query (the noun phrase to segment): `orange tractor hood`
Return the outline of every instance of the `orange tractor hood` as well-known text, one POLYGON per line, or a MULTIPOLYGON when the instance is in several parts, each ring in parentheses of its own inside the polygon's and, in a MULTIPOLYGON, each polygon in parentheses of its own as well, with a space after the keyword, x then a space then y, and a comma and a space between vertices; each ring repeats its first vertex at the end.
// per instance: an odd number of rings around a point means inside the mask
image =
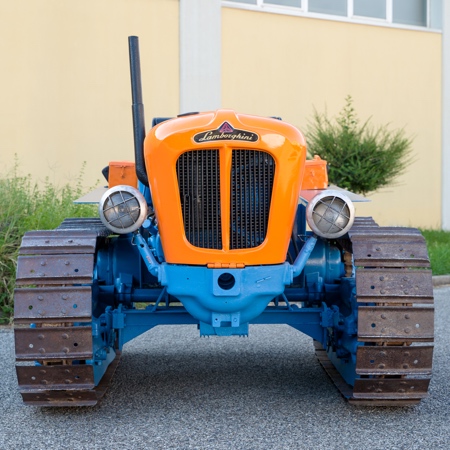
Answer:
POLYGON ((205 265, 212 267, 242 267, 247 265, 276 264, 285 261, 298 201, 306 158, 306 146, 304 137, 298 129, 277 119, 238 114, 230 110, 219 110, 214 112, 187 115, 166 121, 152 128, 144 141, 144 156, 157 220, 166 261, 170 263, 205 265))

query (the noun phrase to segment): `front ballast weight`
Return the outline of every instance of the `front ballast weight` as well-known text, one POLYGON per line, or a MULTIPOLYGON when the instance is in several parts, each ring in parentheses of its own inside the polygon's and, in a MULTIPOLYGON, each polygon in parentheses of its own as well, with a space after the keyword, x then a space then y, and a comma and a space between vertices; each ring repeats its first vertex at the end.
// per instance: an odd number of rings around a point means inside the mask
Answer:
POLYGON ((25 404, 44 406, 86 406, 96 404, 105 391, 118 364, 124 344, 156 326, 186 324, 198 326, 200 336, 249 336, 250 325, 287 324, 313 338, 316 356, 345 398, 356 404, 404 406, 417 403, 427 395, 433 350, 433 290, 425 241, 417 229, 380 227, 370 218, 355 218, 354 195, 338 188, 328 189, 326 162, 317 157, 307 162, 305 139, 298 129, 277 119, 244 115, 227 110, 185 115, 172 119, 154 119, 154 127, 145 136, 137 38, 130 38, 135 147, 138 186, 111 185, 98 202, 99 219, 67 219, 54 231, 32 231, 24 235, 19 252, 15 296, 15 344, 19 387, 25 404))

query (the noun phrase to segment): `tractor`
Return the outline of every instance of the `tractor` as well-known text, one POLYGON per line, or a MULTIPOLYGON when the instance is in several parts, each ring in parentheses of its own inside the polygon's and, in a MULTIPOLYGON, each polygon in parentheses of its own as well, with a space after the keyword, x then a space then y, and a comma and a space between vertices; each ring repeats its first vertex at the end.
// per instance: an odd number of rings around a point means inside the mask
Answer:
POLYGON ((249 336, 250 325, 287 324, 312 338, 316 357, 343 396, 352 404, 375 406, 402 406, 416 404, 427 395, 431 374, 433 347, 433 294, 431 273, 425 240, 416 228, 379 227, 371 217, 355 217, 354 203, 362 197, 328 184, 326 162, 317 157, 308 160, 305 138, 299 130, 278 118, 253 116, 223 109, 183 114, 173 118, 155 118, 148 133, 144 124, 138 39, 132 35, 129 39, 135 154, 135 162, 111 162, 104 171, 108 184, 98 201, 98 218, 65 219, 56 230, 26 232, 19 251, 15 296, 15 349, 18 384, 24 404, 42 406, 94 406, 105 393, 119 362, 124 344, 158 325, 196 325, 201 337, 249 336))

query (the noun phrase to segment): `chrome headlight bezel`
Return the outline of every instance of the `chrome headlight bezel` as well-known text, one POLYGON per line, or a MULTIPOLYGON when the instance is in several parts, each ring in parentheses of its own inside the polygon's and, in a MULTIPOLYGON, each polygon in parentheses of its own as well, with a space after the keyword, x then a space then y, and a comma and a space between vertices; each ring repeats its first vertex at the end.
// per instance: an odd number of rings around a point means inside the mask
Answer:
POLYGON ((148 212, 147 202, 141 192, 132 186, 124 185, 117 185, 107 190, 103 195, 99 203, 98 208, 99 215, 102 222, 106 227, 115 233, 120 234, 125 234, 133 232, 140 228, 147 216, 148 212))
POLYGON ((348 196, 341 192, 336 190, 326 190, 313 197, 306 207, 306 219, 308 224, 311 229, 317 236, 329 239, 339 238, 347 233, 352 226, 355 216, 355 208, 348 196))

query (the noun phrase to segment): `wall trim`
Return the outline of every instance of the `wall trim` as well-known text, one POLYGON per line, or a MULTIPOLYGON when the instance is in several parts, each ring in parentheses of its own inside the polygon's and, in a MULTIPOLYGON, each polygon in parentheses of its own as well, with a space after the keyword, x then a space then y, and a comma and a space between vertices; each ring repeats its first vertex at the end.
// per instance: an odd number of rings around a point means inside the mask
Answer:
POLYGON ((215 110, 221 107, 221 0, 180 0, 180 113, 199 111, 215 110))
POLYGON ((442 190, 441 205, 442 229, 450 231, 450 125, 450 35, 450 3, 444 0, 443 5, 443 10, 442 23, 443 27, 442 40, 442 190))

